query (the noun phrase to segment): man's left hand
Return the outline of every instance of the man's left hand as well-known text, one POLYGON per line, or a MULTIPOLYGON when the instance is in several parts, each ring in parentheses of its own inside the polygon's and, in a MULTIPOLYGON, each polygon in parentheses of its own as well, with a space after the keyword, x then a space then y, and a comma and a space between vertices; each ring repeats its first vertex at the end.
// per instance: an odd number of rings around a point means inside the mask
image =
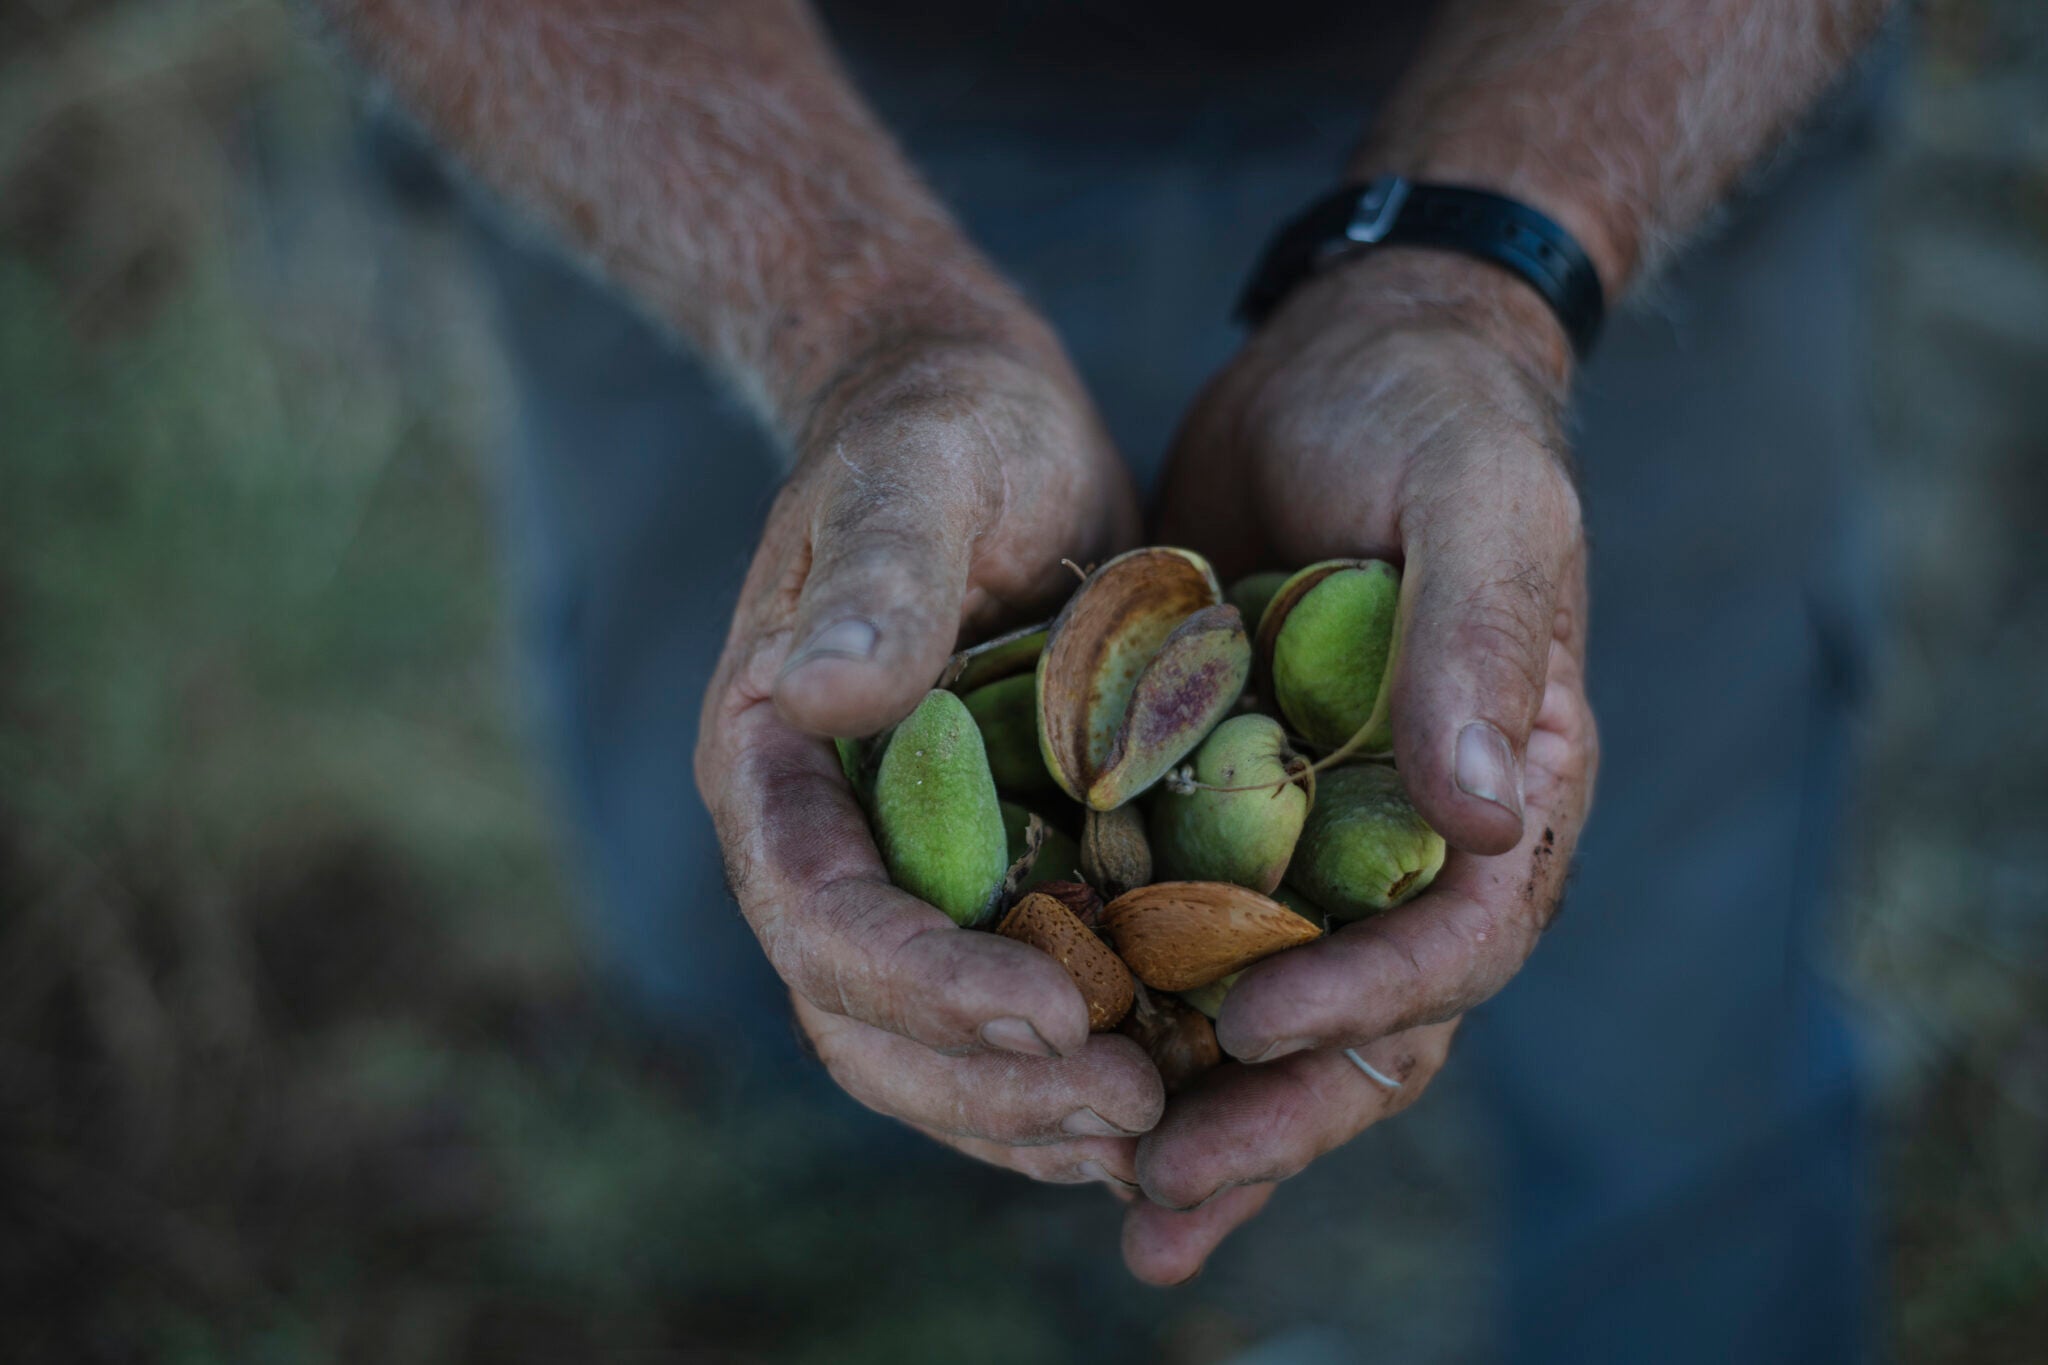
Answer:
POLYGON ((1390 250, 1339 267, 1301 287, 1200 395, 1177 437, 1164 487, 1159 540, 1204 551, 1226 575, 1338 557, 1383 557, 1404 565, 1406 617, 1392 693, 1396 759, 1412 800, 1453 849, 1438 880, 1421 898, 1249 970, 1230 994, 1216 1027, 1229 1061, 1180 1097, 1139 1145, 1137 1170, 1145 1196, 1126 1217, 1124 1256, 1141 1279, 1174 1284, 1194 1274, 1225 1235, 1264 1206, 1275 1184, 1414 1100, 1441 1066, 1461 1014, 1496 993, 1520 967, 1555 911, 1592 790, 1598 742, 1583 687, 1586 618, 1585 543, 1558 420, 1569 359, 1560 329, 1527 287, 1489 266, 1442 254, 1390 250))

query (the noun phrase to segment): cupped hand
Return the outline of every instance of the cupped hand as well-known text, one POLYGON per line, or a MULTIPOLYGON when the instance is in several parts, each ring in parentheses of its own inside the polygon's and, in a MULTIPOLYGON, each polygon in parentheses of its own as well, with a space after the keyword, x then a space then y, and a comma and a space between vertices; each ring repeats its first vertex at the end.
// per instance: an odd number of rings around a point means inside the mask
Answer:
POLYGON ((1090 1035, 1083 998, 1050 956, 993 934, 962 932, 941 912, 891 885, 828 738, 871 735, 905 717, 932 685, 958 641, 1045 615, 1072 586, 1062 557, 1086 564, 1129 545, 1137 529, 1130 482, 1057 346, 1037 330, 1004 345, 910 341, 878 353, 828 389, 798 439, 796 467, 772 508, 703 711, 695 769, 742 909, 795 999, 798 1019, 836 1080, 857 1098, 966 1152, 1051 1181, 1135 1181, 1133 1135, 1151 1128, 1163 1104, 1158 1074, 1129 1039, 1090 1035))
POLYGON ((1162 495, 1160 539, 1205 551, 1226 575, 1338 557, 1380 557, 1404 564, 1404 630, 1392 691, 1396 759, 1412 799, 1453 850, 1433 887, 1416 900, 1249 970, 1230 993, 1216 1027, 1229 1062, 1175 1101, 1137 1150, 1144 1194, 1126 1218, 1124 1254, 1139 1277, 1168 1284, 1191 1276, 1225 1235, 1264 1206, 1274 1184, 1413 1101, 1443 1063, 1458 1017, 1499 990, 1521 966, 1554 913, 1593 787, 1598 741, 1583 687, 1586 608, 1584 535, 1559 419, 1570 356, 1559 328, 1527 287, 1489 266, 1446 255, 1389 250, 1337 268, 1300 289, 1202 391, 1176 438, 1162 495))

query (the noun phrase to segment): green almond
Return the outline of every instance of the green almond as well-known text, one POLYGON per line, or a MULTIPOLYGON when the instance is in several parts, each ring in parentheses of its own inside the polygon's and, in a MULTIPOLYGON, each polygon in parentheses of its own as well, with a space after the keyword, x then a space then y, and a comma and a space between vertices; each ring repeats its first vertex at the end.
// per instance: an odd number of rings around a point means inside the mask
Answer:
POLYGON ((1008 843, 995 785, 979 730, 961 699, 949 691, 933 690, 889 736, 874 779, 870 812, 877 844, 893 883, 939 908, 958 924, 971 926, 985 918, 999 899, 1009 864, 1008 843))
POLYGON ((1194 990, 1178 992, 1181 999, 1213 1021, 1219 1017, 1222 1006, 1230 990, 1243 974, 1240 970, 1194 990))
POLYGON ((1389 766, 1370 764, 1332 769, 1318 775, 1316 795, 1287 874, 1289 883, 1342 923, 1375 914, 1413 898, 1429 886, 1443 865, 1447 846, 1409 801, 1399 774, 1389 766))
POLYGON ((1224 720, 1194 753, 1193 775, 1199 786, 1185 794, 1162 787, 1149 798, 1151 842, 1159 880, 1228 881, 1270 895, 1281 883, 1309 808, 1308 792, 1295 779, 1300 766, 1281 725, 1268 717, 1248 713, 1224 720))
POLYGON ((1258 645, 1262 686, 1297 735, 1318 748, 1337 749, 1358 738, 1365 752, 1384 753, 1392 748, 1392 718, 1383 702, 1382 691, 1391 684, 1391 663, 1395 650, 1400 584, 1400 573, 1382 560, 1328 561, 1300 571, 1278 590, 1259 624, 1258 645))
POLYGON ((1004 793, 1028 797, 1057 793, 1059 787, 1046 767, 1039 743, 1035 675, 1028 671, 964 692, 962 699, 980 731, 997 788, 1004 793))

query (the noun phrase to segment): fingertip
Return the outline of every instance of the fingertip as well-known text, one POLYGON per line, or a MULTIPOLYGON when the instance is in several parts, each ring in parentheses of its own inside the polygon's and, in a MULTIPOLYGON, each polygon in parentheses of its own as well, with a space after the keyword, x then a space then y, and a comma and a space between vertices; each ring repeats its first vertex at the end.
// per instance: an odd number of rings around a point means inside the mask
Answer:
POLYGON ((938 669, 928 673, 888 666, 880 659, 826 653, 794 657, 778 675, 774 685, 774 700, 778 711, 791 725, 810 734, 852 739, 876 734, 903 720, 924 696, 938 669))
POLYGON ((1138 1142, 1136 1157, 1137 1182, 1149 1200, 1164 1209, 1185 1213, 1199 1208, 1219 1192, 1219 1183, 1195 1143, 1174 1140, 1171 1133, 1156 1129, 1138 1142))
POLYGON ((1113 1095, 1106 1099, 1113 1109, 1104 1115, 1129 1134, 1145 1134, 1157 1129, 1165 1113, 1166 1099, 1164 1085, 1156 1068, 1138 1044, 1130 1038, 1113 1032, 1089 1035, 1085 1047, 1105 1059, 1113 1070, 1117 1082, 1113 1095))
POLYGON ((1416 805, 1426 822, 1442 836, 1449 847, 1465 854, 1488 857, 1509 853, 1523 838, 1524 820, 1521 815, 1493 803, 1462 792, 1440 794, 1434 802, 1417 799, 1416 805))
POLYGON ((1122 1231, 1121 1248, 1127 1268, 1140 1282, 1159 1288, 1170 1288, 1187 1282, 1200 1273, 1206 1258, 1205 1253, 1192 1249, 1162 1220, 1176 1216, 1170 1211, 1141 1201, 1133 1204, 1126 1213, 1122 1231))
POLYGON ((1510 851, 1521 842, 1525 819, 1523 760, 1500 727, 1487 720, 1475 719, 1419 735, 1397 736, 1397 754, 1409 797, 1423 818, 1454 850, 1489 857, 1510 851))
POLYGON ((1249 1066, 1263 1065, 1318 1045, 1320 1025, 1349 1002, 1356 985, 1330 970, 1325 960, 1333 938, 1327 938, 1291 951, 1248 971, 1229 992, 1215 1022, 1218 1045, 1228 1056, 1249 1066))
POLYGON ((1197 1276, 1222 1240, 1265 1206, 1275 1189, 1271 1184, 1255 1184, 1225 1189, 1196 1211, 1180 1212, 1140 1202, 1127 1212, 1122 1231, 1122 1249, 1127 1267, 1142 1282, 1160 1287, 1181 1286, 1197 1276))

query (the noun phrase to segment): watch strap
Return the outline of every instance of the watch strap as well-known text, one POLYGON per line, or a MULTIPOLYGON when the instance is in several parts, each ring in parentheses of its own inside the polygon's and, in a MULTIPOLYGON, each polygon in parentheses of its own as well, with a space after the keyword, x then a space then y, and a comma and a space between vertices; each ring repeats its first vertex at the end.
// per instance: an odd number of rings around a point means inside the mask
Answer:
POLYGON ((1520 277, 1542 296, 1562 324, 1578 357, 1588 355, 1604 320, 1604 291, 1590 258, 1576 240, 1549 216, 1505 196, 1459 186, 1416 184, 1398 176, 1383 176, 1363 185, 1352 185, 1317 200, 1276 234, 1237 303, 1236 318, 1250 326, 1261 324, 1298 285, 1330 265, 1382 245, 1417 245, 1449 250, 1487 261, 1520 277))

